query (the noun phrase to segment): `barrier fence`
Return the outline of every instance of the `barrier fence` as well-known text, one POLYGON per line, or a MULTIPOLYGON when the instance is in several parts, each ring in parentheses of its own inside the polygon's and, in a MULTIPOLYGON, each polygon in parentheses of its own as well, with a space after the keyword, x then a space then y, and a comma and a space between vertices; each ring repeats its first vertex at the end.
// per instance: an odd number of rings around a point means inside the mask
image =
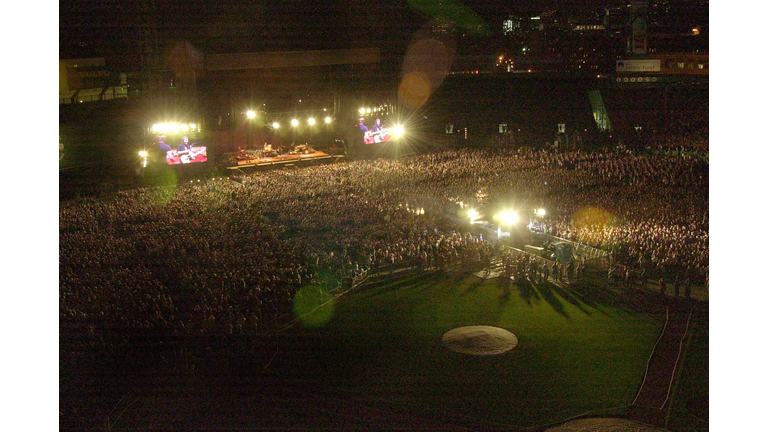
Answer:
POLYGON ((553 243, 564 242, 572 245, 574 249, 574 254, 584 258, 586 260, 602 259, 607 257, 608 253, 607 251, 590 246, 580 242, 576 242, 562 238, 557 237, 547 234, 543 234, 542 237, 547 241, 553 243))

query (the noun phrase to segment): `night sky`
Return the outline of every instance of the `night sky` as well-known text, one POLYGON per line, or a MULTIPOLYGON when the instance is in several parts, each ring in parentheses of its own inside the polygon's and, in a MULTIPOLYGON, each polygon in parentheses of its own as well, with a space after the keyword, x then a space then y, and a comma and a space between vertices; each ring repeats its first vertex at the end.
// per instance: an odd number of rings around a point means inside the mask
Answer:
MULTIPOLYGON (((483 20, 490 27, 500 27, 501 19, 509 13, 535 12, 557 2, 524 0, 516 1, 398 0, 382 2, 365 2, 346 0, 327 2, 304 0, 258 0, 252 1, 230 0, 208 1, 154 0, 155 13, 150 16, 156 21, 158 41, 186 40, 206 52, 237 52, 355 48, 377 46, 388 52, 404 50, 410 36, 431 19, 430 13, 436 9, 448 10, 447 5, 454 5, 462 14, 483 20)), ((142 22, 142 0, 61 0, 59 15, 59 58, 71 58, 95 56, 113 58, 122 66, 128 68, 137 62, 140 51, 139 39, 142 22)))

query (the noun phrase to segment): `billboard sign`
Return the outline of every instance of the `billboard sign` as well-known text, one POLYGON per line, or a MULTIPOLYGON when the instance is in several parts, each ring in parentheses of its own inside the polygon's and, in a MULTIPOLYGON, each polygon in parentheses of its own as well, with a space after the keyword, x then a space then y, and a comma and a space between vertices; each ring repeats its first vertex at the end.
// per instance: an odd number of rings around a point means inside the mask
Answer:
POLYGON ((117 76, 102 66, 95 67, 71 67, 67 69, 68 74, 68 84, 69 90, 73 90, 93 88, 102 88, 110 86, 119 85, 119 76, 117 76))
POLYGON ((651 59, 647 60, 616 60, 616 72, 661 72, 661 61, 658 59, 651 59))

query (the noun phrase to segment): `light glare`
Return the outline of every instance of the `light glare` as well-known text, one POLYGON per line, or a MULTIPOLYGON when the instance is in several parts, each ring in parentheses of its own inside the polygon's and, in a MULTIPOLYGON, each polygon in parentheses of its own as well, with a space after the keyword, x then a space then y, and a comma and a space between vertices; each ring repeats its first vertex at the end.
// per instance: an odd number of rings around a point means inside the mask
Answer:
POLYGON ((507 224, 513 224, 517 222, 518 221, 518 217, 516 213, 509 211, 505 212, 500 213, 498 216, 502 223, 507 224))

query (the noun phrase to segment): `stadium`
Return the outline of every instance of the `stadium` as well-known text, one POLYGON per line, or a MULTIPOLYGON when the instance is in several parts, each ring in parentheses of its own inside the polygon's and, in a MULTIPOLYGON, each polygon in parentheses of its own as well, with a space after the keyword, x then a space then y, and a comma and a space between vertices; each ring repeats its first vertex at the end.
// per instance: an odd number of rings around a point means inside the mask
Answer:
MULTIPOLYGON (((60 430, 247 430, 284 429, 379 430, 708 430, 708 282, 709 264, 708 133, 704 109, 675 117, 651 107, 622 110, 626 86, 603 92, 617 129, 600 132, 588 95, 589 85, 572 81, 526 81, 513 90, 489 78, 468 107, 455 97, 467 82, 458 79, 440 86, 441 95, 414 112, 394 96, 392 119, 404 119, 402 137, 375 140, 356 128, 360 107, 351 104, 335 133, 315 137, 308 148, 287 135, 284 160, 247 133, 240 134, 244 159, 238 159, 237 133, 220 140, 213 134, 190 137, 209 147, 205 162, 169 164, 139 156, 134 145, 114 149, 124 155, 95 169, 72 162, 60 173, 60 430), (517 98, 508 110, 482 104, 482 94, 489 100, 517 98), (301 155, 317 155, 316 150, 332 157, 301 162, 301 155)), ((108 128, 134 130, 138 141, 157 134, 142 132, 151 119, 125 115, 121 124, 100 123, 99 136, 115 136, 108 128)), ((68 157, 86 159, 100 149, 83 136, 79 145, 67 145, 68 157)), ((672 89, 700 103, 680 105, 706 107, 705 90, 672 89)), ((636 90, 663 100, 664 90, 643 88, 636 90)))

